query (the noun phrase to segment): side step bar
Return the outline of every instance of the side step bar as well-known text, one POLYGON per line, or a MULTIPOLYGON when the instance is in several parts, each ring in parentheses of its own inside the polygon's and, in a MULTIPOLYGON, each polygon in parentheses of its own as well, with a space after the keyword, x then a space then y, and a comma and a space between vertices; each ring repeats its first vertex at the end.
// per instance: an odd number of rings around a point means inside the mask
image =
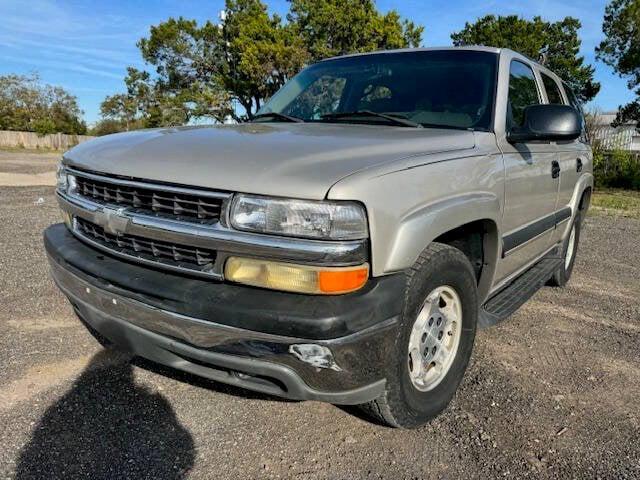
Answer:
POLYGON ((541 288, 545 285, 552 275, 555 270, 562 265, 563 259, 558 257, 558 249, 554 249, 534 265, 520 275, 505 287, 489 299, 481 308, 479 314, 478 323, 481 328, 489 327, 505 319, 514 313, 519 308, 541 288))

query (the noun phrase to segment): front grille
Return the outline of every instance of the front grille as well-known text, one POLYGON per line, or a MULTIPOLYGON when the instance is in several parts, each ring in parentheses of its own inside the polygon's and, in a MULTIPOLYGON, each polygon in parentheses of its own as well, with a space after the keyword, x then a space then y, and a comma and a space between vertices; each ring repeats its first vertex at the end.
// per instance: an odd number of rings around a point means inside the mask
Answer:
POLYGON ((83 176, 81 172, 75 173, 77 187, 75 194, 101 204, 117 207, 123 207, 134 213, 170 218, 175 220, 205 224, 212 224, 219 221, 223 198, 201 193, 196 190, 190 190, 168 187, 150 184, 139 184, 139 182, 122 182, 108 177, 89 175, 83 176))
POLYGON ((76 231, 86 238, 109 250, 132 257, 165 265, 176 268, 208 273, 213 271, 216 255, 216 251, 160 241, 153 240, 137 236, 122 234, 114 235, 106 232, 102 227, 80 218, 76 217, 75 222, 76 231))

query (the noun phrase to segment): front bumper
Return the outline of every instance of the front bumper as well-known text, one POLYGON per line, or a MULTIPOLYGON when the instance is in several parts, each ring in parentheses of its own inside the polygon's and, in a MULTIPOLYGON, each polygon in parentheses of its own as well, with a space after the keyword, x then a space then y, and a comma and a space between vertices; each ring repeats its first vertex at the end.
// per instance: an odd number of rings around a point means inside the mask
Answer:
POLYGON ((362 291, 334 297, 310 296, 265 290, 188 277, 127 262, 110 256, 83 243, 68 232, 64 225, 54 225, 45 231, 45 244, 55 281, 71 302, 81 319, 100 334, 119 346, 147 359, 201 376, 253 390, 299 400, 316 400, 339 404, 359 404, 373 399, 383 391, 385 380, 385 364, 394 340, 403 296, 404 280, 402 274, 371 280, 362 291))

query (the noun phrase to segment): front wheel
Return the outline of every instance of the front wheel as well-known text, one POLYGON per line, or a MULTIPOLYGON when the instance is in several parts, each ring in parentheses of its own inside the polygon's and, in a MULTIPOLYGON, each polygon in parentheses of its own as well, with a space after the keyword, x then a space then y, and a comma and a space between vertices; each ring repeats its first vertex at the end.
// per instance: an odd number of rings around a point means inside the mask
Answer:
POLYGON ((391 356, 388 360, 385 391, 377 399, 362 406, 366 412, 385 424, 396 427, 413 428, 424 424, 444 410, 454 395, 467 367, 471 354, 475 336, 477 319, 477 286, 474 271, 467 257, 459 250, 447 245, 434 243, 425 250, 409 272, 403 314, 391 356))

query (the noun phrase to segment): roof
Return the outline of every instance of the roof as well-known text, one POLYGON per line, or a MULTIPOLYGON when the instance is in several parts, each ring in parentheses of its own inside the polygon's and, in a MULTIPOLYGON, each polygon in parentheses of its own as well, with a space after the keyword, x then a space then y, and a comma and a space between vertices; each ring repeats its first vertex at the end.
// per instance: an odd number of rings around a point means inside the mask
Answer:
POLYGON ((331 57, 321 60, 322 62, 341 58, 345 58, 378 54, 389 54, 413 52, 426 51, 464 50, 471 51, 480 51, 498 54, 502 51, 508 50, 495 47, 479 46, 463 46, 459 47, 449 46, 443 47, 430 47, 408 48, 388 50, 380 50, 368 52, 355 53, 331 57))
POLYGON ((595 119, 595 125, 592 129, 591 135, 594 140, 598 140, 605 150, 638 150, 638 140, 640 136, 637 126, 634 122, 630 122, 617 127, 610 126, 616 117, 616 113, 609 112, 597 115, 595 119))
MULTIPOLYGON (((615 120, 617 116, 617 112, 604 112, 602 113, 598 113, 595 117, 595 124, 599 126, 610 126, 615 120)), ((635 125, 635 122, 628 122, 628 125, 635 125)))
POLYGON ((499 55, 503 52, 511 52, 516 56, 526 60, 535 65, 545 73, 556 78, 561 82, 567 84, 564 80, 546 66, 535 60, 521 53, 511 49, 478 45, 468 45, 466 46, 453 46, 431 47, 408 48, 388 50, 380 50, 369 52, 362 52, 336 56, 323 59, 319 63, 337 59, 372 55, 381 54, 390 54, 414 52, 429 51, 472 51, 487 52, 499 55))
POLYGON ((468 45, 466 46, 454 46, 432 47, 407 48, 387 50, 381 50, 348 54, 330 57, 319 61, 323 62, 337 59, 372 55, 381 54, 390 54, 414 52, 427 51, 476 51, 493 53, 498 55, 502 52, 511 52, 523 58, 536 65, 547 72, 557 76, 560 81, 565 81, 559 77, 547 67, 536 60, 529 57, 521 53, 511 49, 478 45, 468 45))

